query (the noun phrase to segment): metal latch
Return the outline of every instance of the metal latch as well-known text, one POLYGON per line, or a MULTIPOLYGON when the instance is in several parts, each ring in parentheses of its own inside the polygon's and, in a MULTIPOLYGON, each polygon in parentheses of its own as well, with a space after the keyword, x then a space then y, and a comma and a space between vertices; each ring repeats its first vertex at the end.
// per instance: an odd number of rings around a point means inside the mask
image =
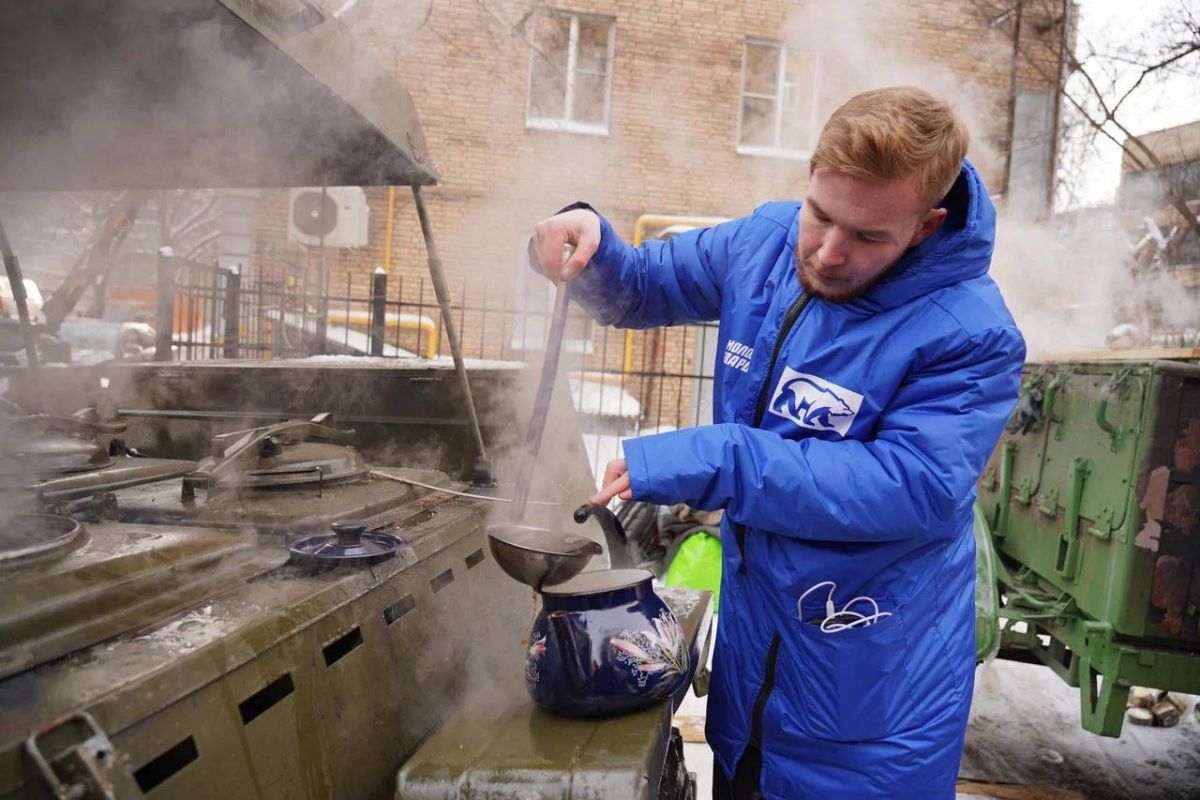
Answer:
POLYGON ((1078 532, 1081 510, 1083 488, 1087 477, 1091 471, 1090 463, 1086 459, 1074 458, 1070 463, 1068 475, 1069 486, 1064 527, 1061 533, 1056 567, 1056 571, 1066 579, 1075 579, 1079 567, 1081 548, 1078 532))
POLYGON ((83 711, 77 711, 47 723, 29 735, 25 741, 25 749, 38 768, 54 797, 60 800, 83 800, 87 798, 101 798, 108 800, 145 797, 128 767, 126 758, 119 756, 108 737, 91 715, 83 711), (71 722, 80 722, 92 733, 88 738, 57 755, 55 760, 65 777, 65 782, 39 749, 38 740, 71 722))

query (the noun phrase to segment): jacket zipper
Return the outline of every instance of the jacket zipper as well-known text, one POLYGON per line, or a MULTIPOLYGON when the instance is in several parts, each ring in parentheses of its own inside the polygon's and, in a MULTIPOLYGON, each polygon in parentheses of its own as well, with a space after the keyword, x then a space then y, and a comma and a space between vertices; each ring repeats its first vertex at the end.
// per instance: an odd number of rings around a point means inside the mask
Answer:
MULTIPOLYGON (((812 296, 803 291, 788 309, 782 322, 779 333, 775 342, 766 374, 758 399, 752 427, 756 428, 760 426, 764 416, 772 385, 771 381, 778 357, 789 333, 801 313, 810 301, 812 296)), ((744 567, 745 550, 744 543, 746 529, 744 525, 737 524, 734 529, 736 545, 744 567)))
MULTIPOLYGON (((756 696, 752 710, 748 746, 757 748, 761 751, 763 717, 766 704, 774 687, 777 656, 782 641, 776 632, 772 637, 766 661, 764 679, 756 696)), ((799 316, 812 297, 805 291, 793 303, 786 313, 773 349, 765 380, 758 399, 752 427, 758 428, 764 416, 770 392, 771 382, 778 357, 787 337, 799 316)), ((742 569, 745 565, 744 544, 746 526, 738 524, 735 529, 735 536, 739 554, 742 558, 742 569)), ((758 780, 761 787, 761 773, 758 780)))
POLYGON ((752 746, 761 750, 762 730, 762 721, 766 703, 773 688, 775 677, 776 663, 781 642, 780 636, 776 633, 772 637, 766 661, 764 680, 756 697, 752 712, 748 746, 752 746))

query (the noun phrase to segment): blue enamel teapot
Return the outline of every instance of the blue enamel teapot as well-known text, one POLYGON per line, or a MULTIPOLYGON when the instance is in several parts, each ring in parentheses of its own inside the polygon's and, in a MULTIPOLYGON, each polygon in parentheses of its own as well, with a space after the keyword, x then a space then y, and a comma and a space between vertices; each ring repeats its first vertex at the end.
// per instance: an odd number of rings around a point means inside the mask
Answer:
POLYGON ((537 588, 543 601, 531 629, 525 667, 526 686, 533 700, 545 710, 572 716, 599 716, 625 713, 648 707, 685 691, 693 675, 697 655, 672 611, 653 589, 651 571, 634 567, 619 520, 603 506, 587 505, 575 511, 575 520, 582 523, 594 515, 604 530, 613 569, 578 573, 599 547, 586 537, 527 528, 515 531, 498 528, 488 529, 493 551, 502 566, 513 563, 511 539, 532 552, 527 561, 544 565, 549 554, 552 567, 536 572, 505 569, 512 576, 537 588), (579 568, 563 576, 564 559, 571 559, 579 568), (528 580, 531 573, 544 576, 539 584, 528 580))

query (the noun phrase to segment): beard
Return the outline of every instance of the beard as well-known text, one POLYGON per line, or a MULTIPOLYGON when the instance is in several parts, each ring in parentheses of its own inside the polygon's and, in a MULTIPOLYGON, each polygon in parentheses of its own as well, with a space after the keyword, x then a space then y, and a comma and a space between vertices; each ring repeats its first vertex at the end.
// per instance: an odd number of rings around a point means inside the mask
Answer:
POLYGON ((819 288, 815 285, 812 275, 816 270, 816 263, 814 259, 802 259, 798 242, 794 251, 798 279, 801 286, 806 292, 814 297, 833 303, 846 303, 862 296, 872 289, 890 273, 891 265, 865 283, 840 291, 819 288))

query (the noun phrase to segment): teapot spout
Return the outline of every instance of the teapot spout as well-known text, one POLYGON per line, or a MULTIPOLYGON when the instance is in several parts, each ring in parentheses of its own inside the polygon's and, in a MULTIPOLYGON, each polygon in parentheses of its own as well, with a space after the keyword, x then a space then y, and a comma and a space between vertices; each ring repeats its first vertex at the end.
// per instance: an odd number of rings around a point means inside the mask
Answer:
POLYGON ((591 516, 595 517, 602 527, 609 555, 611 569, 616 569, 637 567, 629 551, 626 533, 621 523, 613 513, 606 507, 595 504, 586 504, 574 510, 573 517, 576 523, 582 524, 591 516))
POLYGON ((570 684, 575 690, 582 690, 589 682, 588 665, 584 659, 584 654, 576 639, 576 630, 571 621, 571 613, 563 611, 554 611, 549 616, 549 633, 554 639, 570 684))

